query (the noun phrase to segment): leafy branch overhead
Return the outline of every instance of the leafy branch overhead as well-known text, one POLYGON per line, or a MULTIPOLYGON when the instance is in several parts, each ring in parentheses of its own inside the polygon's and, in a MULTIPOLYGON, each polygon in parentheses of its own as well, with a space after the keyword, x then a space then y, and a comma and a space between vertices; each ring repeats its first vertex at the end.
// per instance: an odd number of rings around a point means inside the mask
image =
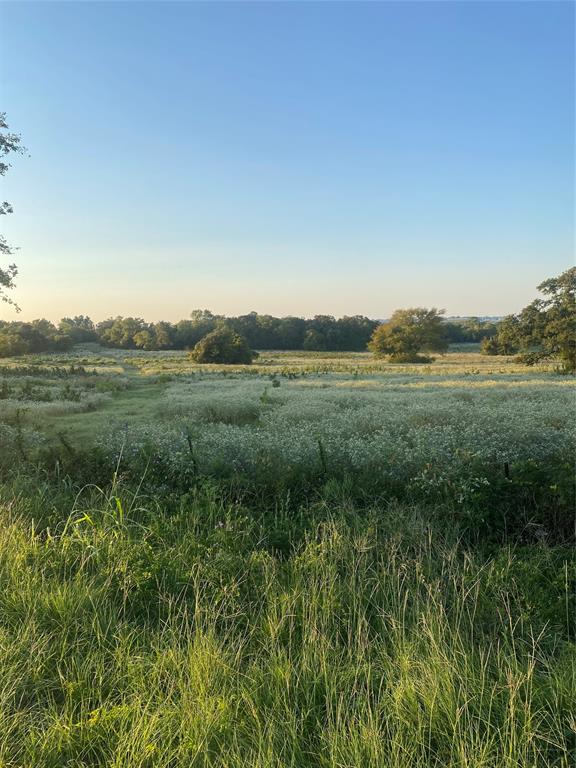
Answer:
MULTIPOLYGON (((20 135, 8 131, 8 124, 6 120, 6 113, 0 111, 0 175, 4 176, 10 167, 9 163, 4 160, 11 154, 23 154, 26 150, 22 144, 20 135)), ((11 298, 5 292, 15 287, 14 279, 18 272, 16 264, 12 263, 5 267, 0 267, 0 300, 12 304, 18 309, 11 298)), ((15 249, 9 244, 4 236, 0 234, 0 255, 10 257, 15 249)), ((8 201, 2 201, 0 205, 0 215, 5 215, 13 212, 13 208, 8 201)))

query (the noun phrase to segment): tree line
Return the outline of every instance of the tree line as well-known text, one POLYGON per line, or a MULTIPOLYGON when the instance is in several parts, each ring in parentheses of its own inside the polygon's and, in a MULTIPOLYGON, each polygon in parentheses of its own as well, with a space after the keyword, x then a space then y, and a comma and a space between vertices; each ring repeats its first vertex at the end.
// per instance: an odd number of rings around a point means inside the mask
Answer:
MULTIPOLYGON (((352 351, 365 351, 381 321, 362 316, 346 316, 338 319, 328 315, 317 315, 310 319, 292 316, 279 318, 254 312, 236 317, 228 317, 214 314, 208 310, 194 310, 189 318, 173 323, 165 321, 151 323, 137 317, 114 317, 95 324, 88 316, 64 317, 56 324, 44 319, 27 322, 0 322, 0 356, 11 356, 49 351, 64 351, 79 343, 94 342, 106 347, 152 351, 165 350, 191 350, 206 336, 220 327, 225 326, 244 338, 251 349, 261 350, 352 351)), ((442 320, 442 329, 449 343, 469 343, 492 337, 498 331, 495 324, 473 318, 454 321, 442 320)))
POLYGON ((386 357, 393 362, 429 362, 428 353, 445 353, 450 344, 480 342, 480 350, 486 355, 515 355, 525 363, 534 364, 544 360, 557 359, 564 372, 576 372, 576 266, 558 276, 545 281, 537 287, 544 297, 536 299, 519 313, 507 316, 497 323, 484 321, 477 318, 449 320, 443 317, 443 310, 420 308, 397 310, 389 320, 383 322, 362 316, 336 318, 326 315, 317 315, 310 319, 295 317, 279 318, 254 312, 236 317, 216 315, 207 310, 194 310, 189 318, 175 323, 164 321, 152 323, 133 317, 115 317, 96 323, 84 315, 62 318, 58 324, 42 319, 29 322, 0 322, 0 358, 51 351, 65 351, 77 344, 95 342, 105 347, 151 351, 162 350, 189 350, 197 362, 252 362, 255 350, 332 351, 350 352, 370 350, 378 358, 386 357))

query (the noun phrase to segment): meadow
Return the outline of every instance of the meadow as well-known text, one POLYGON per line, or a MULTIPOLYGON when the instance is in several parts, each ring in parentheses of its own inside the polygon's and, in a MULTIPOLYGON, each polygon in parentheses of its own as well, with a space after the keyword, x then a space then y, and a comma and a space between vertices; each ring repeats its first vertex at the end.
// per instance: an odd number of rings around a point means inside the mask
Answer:
POLYGON ((252 366, 196 365, 185 353, 112 350, 89 344, 64 352, 0 360, 0 766, 223 767, 328 768, 456 766, 464 768, 571 766, 576 758, 576 721, 572 710, 576 684, 574 518, 574 378, 556 373, 552 364, 529 367, 506 357, 483 357, 473 344, 457 347, 428 365, 392 365, 362 353, 263 352, 252 366))

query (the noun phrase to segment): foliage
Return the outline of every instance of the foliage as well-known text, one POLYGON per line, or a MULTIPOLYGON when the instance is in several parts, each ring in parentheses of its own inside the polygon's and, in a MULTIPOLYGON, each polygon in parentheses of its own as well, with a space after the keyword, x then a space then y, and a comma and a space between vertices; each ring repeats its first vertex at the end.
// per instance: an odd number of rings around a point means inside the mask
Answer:
MULTIPOLYGON (((24 148, 21 144, 21 137, 16 134, 8 132, 8 125, 6 121, 6 114, 0 111, 0 176, 4 176, 11 166, 3 160, 10 154, 21 154, 25 152, 24 148)), ((0 300, 13 305, 18 309, 11 298, 7 295, 6 291, 15 287, 14 280, 18 272, 17 268, 15 264, 11 264, 6 267, 0 267, 0 300)), ((3 235, 0 235, 0 254, 3 256, 11 256, 14 250, 8 243, 3 235)), ((9 202, 5 201, 0 203, 0 215, 5 215, 13 212, 13 208, 9 202)))
POLYGON ((390 320, 376 328, 369 344, 369 348, 377 358, 389 355, 391 359, 400 362, 429 362, 429 358, 423 358, 419 356, 420 351, 444 353, 448 348, 446 329, 442 321, 442 312, 436 309, 412 308, 403 310, 397 310, 390 320))
POLYGON ((90 318, 81 314, 72 318, 66 317, 61 319, 58 325, 58 329, 62 335, 68 336, 73 344, 77 344, 96 341, 98 338, 94 324, 90 318))
MULTIPOLYGON (((246 339, 250 348, 254 349, 350 351, 364 351, 377 322, 361 316, 345 317, 338 319, 328 316, 317 316, 309 320, 295 317, 278 318, 253 312, 243 316, 226 318, 212 314, 209 310, 194 310, 189 319, 172 323, 164 321, 149 323, 141 318, 123 317, 109 318, 95 325, 90 318, 82 315, 72 318, 62 318, 58 327, 61 334, 69 337, 74 345, 96 341, 107 347, 127 350, 142 349, 146 351, 163 350, 190 350, 209 333, 224 324, 246 339)), ((17 326, 13 326, 11 335, 18 334, 17 326)), ((15 350, 18 345, 10 344, 15 350)))
POLYGON ((256 355, 250 348, 245 338, 227 326, 221 326, 208 334, 196 344, 191 354, 192 359, 197 363, 246 364, 251 364, 256 355))
MULTIPOLYGON (((277 318, 252 312, 244 316, 225 318, 205 310, 195 310, 189 319, 172 323, 165 321, 150 323, 140 318, 118 316, 103 321, 95 325, 89 317, 62 318, 58 326, 60 333, 76 344, 96 341, 109 348, 151 351, 190 350, 205 336, 224 324, 246 339, 250 349, 322 352, 365 350, 371 338, 370 349, 379 357, 389 355, 392 361, 399 364, 430 362, 432 358, 420 352, 445 352, 448 344, 472 344, 481 342, 484 354, 512 355, 519 350, 521 337, 530 326, 525 361, 533 363, 555 354, 563 355, 566 369, 570 364, 570 336, 574 322, 573 303, 573 288, 559 301, 557 287, 554 296, 549 301, 545 340, 537 349, 534 328, 542 326, 542 310, 532 306, 524 311, 521 317, 511 316, 499 323, 497 336, 494 323, 474 318, 445 321, 436 310, 415 309, 397 311, 392 319, 383 324, 362 316, 336 318, 318 315, 310 319, 293 317, 277 318)), ((3 345, 4 350, 29 350, 26 343, 17 344, 18 326, 14 325, 10 331, 11 341, 3 345)), ((4 351, 3 355, 19 353, 4 351)))
POLYGON ((137 335, 148 330, 148 324, 141 318, 126 317, 126 318, 118 316, 99 323, 96 328, 99 340, 105 345, 121 348, 133 349, 138 347, 137 338, 143 339, 137 335))
POLYGON ((469 318, 444 320, 444 327, 447 339, 450 344, 480 343, 495 336, 499 326, 494 322, 485 320, 474 317, 469 318))
POLYGON ((48 351, 62 351, 70 349, 73 343, 73 338, 65 333, 47 320, 36 320, 29 323, 19 322, 8 322, 0 321, 0 357, 9 357, 48 351))
POLYGON ((485 354, 509 354, 520 351, 524 360, 530 365, 547 358, 559 358, 564 372, 576 372, 576 267, 572 267, 557 277, 549 279, 540 284, 538 288, 545 298, 537 299, 522 310, 519 314, 506 317, 499 326, 497 336, 483 343, 482 349, 485 354))
POLYGON ((506 317, 499 323, 496 335, 483 339, 480 347, 482 354, 493 355, 513 355, 518 351, 520 326, 520 321, 517 316, 511 315, 506 317))

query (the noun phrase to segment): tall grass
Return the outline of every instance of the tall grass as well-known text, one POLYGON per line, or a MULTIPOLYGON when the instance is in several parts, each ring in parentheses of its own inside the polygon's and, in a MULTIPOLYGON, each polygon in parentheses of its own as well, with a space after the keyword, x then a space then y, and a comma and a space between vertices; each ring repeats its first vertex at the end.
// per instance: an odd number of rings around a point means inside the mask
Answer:
POLYGON ((542 546, 469 551, 451 531, 433 529, 428 510, 392 505, 360 514, 346 503, 320 503, 290 516, 281 509, 261 513, 224 503, 210 490, 195 491, 163 505, 113 486, 105 492, 87 489, 78 495, 68 486, 28 485, 20 478, 0 494, 0 765, 33 768, 73 766, 271 768, 367 768, 572 766, 576 752, 572 695, 574 691, 573 562, 567 549, 542 546))
POLYGON ((573 404, 573 382, 504 360, 453 354, 421 368, 376 363, 367 356, 267 354, 248 370, 193 369, 184 354, 89 350, 3 363, 0 388, 0 768, 240 768, 445 768, 568 768, 576 763, 576 719, 572 713, 576 675, 574 552, 566 544, 573 535, 573 434, 566 414, 573 404))

